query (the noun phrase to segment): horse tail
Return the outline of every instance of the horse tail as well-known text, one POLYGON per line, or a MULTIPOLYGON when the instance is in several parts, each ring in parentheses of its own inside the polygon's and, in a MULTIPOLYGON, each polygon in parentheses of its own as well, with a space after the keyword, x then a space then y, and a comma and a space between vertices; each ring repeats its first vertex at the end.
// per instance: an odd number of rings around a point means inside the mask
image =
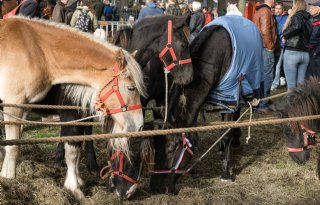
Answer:
POLYGON ((113 39, 112 43, 125 49, 128 50, 130 42, 132 35, 132 30, 133 32, 132 28, 126 28, 119 30, 115 35, 113 39))

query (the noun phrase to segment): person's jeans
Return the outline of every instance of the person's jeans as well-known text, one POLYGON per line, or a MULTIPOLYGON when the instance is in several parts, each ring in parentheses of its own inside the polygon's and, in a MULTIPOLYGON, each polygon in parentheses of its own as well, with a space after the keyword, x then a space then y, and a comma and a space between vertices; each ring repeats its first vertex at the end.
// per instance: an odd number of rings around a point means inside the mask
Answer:
POLYGON ((283 63, 283 59, 284 49, 281 49, 281 53, 278 61, 276 67, 275 74, 272 84, 273 87, 278 87, 279 85, 280 77, 281 67, 283 63))
POLYGON ((302 84, 304 81, 307 68, 309 63, 310 58, 308 52, 298 51, 289 50, 285 50, 284 55, 284 69, 287 81, 287 86, 289 91, 290 90, 296 87, 297 87, 298 84, 302 84))
MULTIPOLYGON (((264 76, 264 97, 266 97, 270 95, 270 91, 273 80, 273 76, 274 60, 274 52, 266 49, 265 47, 263 52, 264 76)), ((260 108, 266 108, 269 103, 268 101, 264 101, 260 103, 260 108)))

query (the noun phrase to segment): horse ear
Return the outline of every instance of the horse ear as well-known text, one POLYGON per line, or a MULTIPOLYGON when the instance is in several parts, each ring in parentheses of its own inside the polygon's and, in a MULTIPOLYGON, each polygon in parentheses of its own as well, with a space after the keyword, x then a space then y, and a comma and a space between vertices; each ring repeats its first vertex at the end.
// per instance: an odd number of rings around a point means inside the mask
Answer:
POLYGON ((132 52, 131 55, 135 58, 137 56, 138 50, 136 50, 132 52))
POLYGON ((126 66, 126 60, 125 55, 122 49, 120 48, 117 52, 116 56, 118 65, 119 66, 119 70, 121 70, 125 68, 126 66))
POLYGON ((185 16, 177 17, 175 18, 176 20, 174 24, 173 24, 175 28, 182 28, 180 27, 185 26, 189 27, 191 15, 189 14, 185 16))

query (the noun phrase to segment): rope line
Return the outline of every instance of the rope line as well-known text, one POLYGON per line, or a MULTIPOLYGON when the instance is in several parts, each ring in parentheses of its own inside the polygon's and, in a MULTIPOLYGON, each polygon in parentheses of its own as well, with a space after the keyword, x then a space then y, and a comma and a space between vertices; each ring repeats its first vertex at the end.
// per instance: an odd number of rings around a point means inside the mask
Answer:
MULTIPOLYGON (((67 125, 69 124, 83 121, 96 118, 98 118, 102 115, 94 115, 86 117, 76 120, 69 121, 65 122, 47 122, 33 121, 27 120, 20 118, 8 113, 1 110, 0 109, 0 113, 1 113, 8 116, 12 117, 12 118, 17 120, 21 122, 36 124, 41 125, 57 125, 55 124, 63 125, 67 125)), ((6 122, 5 120, 4 122, 6 122)))
MULTIPOLYGON (((49 105, 31 104, 14 104, 4 103, 0 103, 0 107, 14 107, 19 108, 36 109, 49 109, 66 110, 81 110, 86 109, 84 110, 88 110, 91 108, 84 108, 80 106, 75 106, 57 105, 49 105)), ((160 110, 162 109, 162 105, 161 107, 144 107, 143 110, 160 110)))
POLYGON ((196 127, 182 128, 161 130, 145 131, 136 132, 105 134, 100 134, 83 136, 72 136, 41 138, 19 139, 12 140, 8 140, 0 141, 0 145, 13 145, 36 144, 51 143, 62 142, 75 142, 97 140, 104 140, 112 138, 121 138, 128 137, 126 138, 140 137, 153 136, 174 134, 178 134, 184 132, 191 132, 189 133, 198 132, 203 132, 229 128, 238 128, 252 126, 272 125, 291 122, 304 121, 311 120, 320 119, 320 115, 313 115, 311 116, 304 116, 300 117, 279 119, 271 120, 264 120, 251 122, 227 124, 206 126, 196 127))

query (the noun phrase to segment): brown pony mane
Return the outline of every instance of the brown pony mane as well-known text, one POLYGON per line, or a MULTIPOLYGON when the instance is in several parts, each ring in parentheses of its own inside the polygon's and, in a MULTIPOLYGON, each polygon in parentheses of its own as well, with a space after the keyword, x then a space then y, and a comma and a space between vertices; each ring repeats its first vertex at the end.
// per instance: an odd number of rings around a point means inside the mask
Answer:
MULTIPOLYGON (((296 88, 291 91, 288 96, 286 100, 286 109, 289 117, 295 117, 312 115, 316 115, 320 114, 320 83, 318 78, 314 78, 312 77, 296 88)), ((291 122, 290 124, 293 134, 298 135, 302 133, 301 125, 312 130, 316 131, 320 131, 320 120, 307 120, 309 121, 295 122, 291 122)))

